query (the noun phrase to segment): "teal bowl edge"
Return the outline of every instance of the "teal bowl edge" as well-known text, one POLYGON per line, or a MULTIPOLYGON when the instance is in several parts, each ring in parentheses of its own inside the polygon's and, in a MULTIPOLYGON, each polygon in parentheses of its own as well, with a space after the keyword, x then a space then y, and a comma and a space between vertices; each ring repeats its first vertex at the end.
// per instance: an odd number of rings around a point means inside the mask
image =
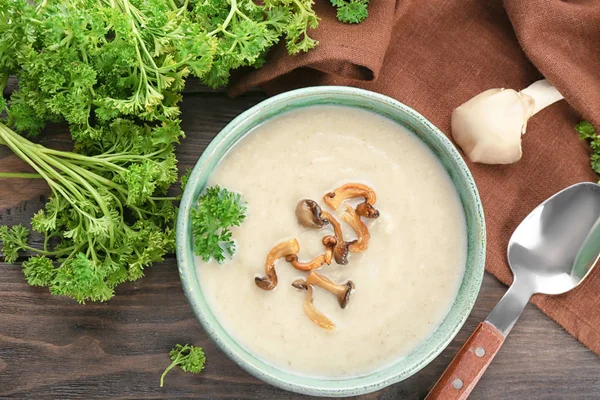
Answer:
POLYGON ((269 98, 241 114, 228 124, 210 143, 193 169, 182 197, 177 221, 176 250, 179 273, 186 297, 205 332, 229 358, 250 374, 265 382, 288 391, 309 395, 332 397, 354 396, 373 392, 406 379, 422 369, 443 351, 460 330, 470 313, 480 290, 484 271, 486 238, 485 221, 482 206, 476 185, 470 171, 455 147, 443 133, 419 113, 407 106, 387 96, 361 89, 339 86, 321 86, 294 90, 269 98), (406 127, 419 137, 434 153, 442 163, 452 179, 459 194, 466 217, 468 241, 467 264, 463 280, 451 309, 436 331, 410 353, 395 361, 370 373, 354 377, 342 378, 324 378, 310 377, 282 370, 262 360, 238 344, 221 325, 213 314, 202 292, 196 275, 189 215, 195 200, 202 191, 210 175, 222 157, 241 139, 259 124, 286 111, 313 105, 344 105, 373 111, 406 127))

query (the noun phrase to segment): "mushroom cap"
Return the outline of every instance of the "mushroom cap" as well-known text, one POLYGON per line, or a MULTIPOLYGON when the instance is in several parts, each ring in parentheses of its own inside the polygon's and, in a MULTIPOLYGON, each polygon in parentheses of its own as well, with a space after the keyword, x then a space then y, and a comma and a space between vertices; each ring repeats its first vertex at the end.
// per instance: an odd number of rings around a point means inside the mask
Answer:
POLYGON ((349 242, 344 241, 338 242, 333 249, 333 256, 337 264, 342 265, 347 265, 348 261, 349 247, 358 241, 357 240, 353 240, 349 242))
POLYGON ((306 280, 302 279, 297 279, 292 282, 292 286, 297 289, 303 290, 307 290, 308 286, 306 280))
POLYGON ((349 301, 351 295, 355 287, 354 283, 350 280, 346 283, 346 290, 343 297, 341 298, 340 299, 340 306, 342 309, 346 308, 349 301))
POLYGON ((527 122, 533 113, 535 105, 534 99, 529 95, 510 89, 489 89, 472 98, 454 110, 451 119, 452 136, 471 161, 489 164, 510 164, 519 160, 522 156, 521 137, 525 132, 527 122))
POLYGON ((274 289, 277 285, 277 278, 275 275, 275 281, 272 280, 267 276, 263 277, 255 277, 255 282, 258 287, 266 291, 269 291, 274 289))
POLYGON ((302 225, 308 228, 322 228, 328 221, 322 218, 321 215, 322 211, 320 206, 314 201, 309 199, 302 199, 297 205, 295 212, 298 222, 302 225))
POLYGON ((379 217, 380 214, 378 210, 376 210, 373 206, 366 202, 365 202, 358 204, 356 208, 356 212, 357 214, 366 218, 371 218, 375 219, 379 217))

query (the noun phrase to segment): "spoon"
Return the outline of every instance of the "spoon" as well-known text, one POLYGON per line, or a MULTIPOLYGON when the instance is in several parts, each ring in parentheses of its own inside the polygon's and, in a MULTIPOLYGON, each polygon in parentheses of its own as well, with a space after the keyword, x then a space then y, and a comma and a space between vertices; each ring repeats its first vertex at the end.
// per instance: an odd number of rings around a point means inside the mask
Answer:
POLYGON ((561 191, 548 199, 532 211, 517 228, 510 239, 507 253, 509 265, 514 277, 512 285, 484 322, 480 323, 474 332, 460 350, 426 398, 426 400, 445 400, 466 399, 477 383, 499 350, 508 334, 518 319, 533 294, 558 295, 569 291, 577 286, 586 278, 600 257, 600 185, 586 182, 576 184, 561 191))

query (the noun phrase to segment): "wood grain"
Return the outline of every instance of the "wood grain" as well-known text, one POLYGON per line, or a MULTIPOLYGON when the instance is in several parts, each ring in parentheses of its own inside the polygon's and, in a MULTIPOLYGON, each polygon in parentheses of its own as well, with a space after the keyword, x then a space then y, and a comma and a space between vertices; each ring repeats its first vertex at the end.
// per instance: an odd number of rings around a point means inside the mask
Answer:
POLYGON ((501 332, 495 327, 488 322, 484 321, 478 325, 473 333, 457 353, 455 357, 427 396, 425 400, 466 400, 500 349, 505 339, 501 332))
MULTIPOLYGON (((0 399, 122 399, 126 398, 171 399, 195 398, 216 399, 307 399, 307 397, 286 392, 262 383, 245 372, 221 353, 206 336, 195 319, 182 291, 174 257, 169 257, 166 261, 149 268, 145 277, 137 282, 120 285, 115 298, 104 304, 79 305, 70 300, 49 295, 45 289, 28 287, 19 266, 0 263, 0 399), (166 377, 164 389, 159 388, 159 376, 169 363, 168 351, 174 344, 185 342, 203 346, 207 355, 207 369, 197 376, 174 370, 166 377)), ((545 399, 598 399, 600 391, 600 359, 580 344, 532 306, 528 306, 498 355, 471 395, 470 399, 545 399)), ((256 94, 230 100, 222 93, 186 94, 183 106, 183 127, 188 135, 177 152, 182 170, 193 165, 214 135, 235 116, 264 97, 256 94)), ((487 274, 478 301, 464 327, 447 349, 422 371, 403 382, 361 399, 423 399, 477 324, 483 320, 507 289, 487 274)), ((0 183, 0 215, 3 223, 28 223, 31 214, 42 205, 47 189, 40 183, 24 181, 10 183, 2 179, 0 183)), ((51 145, 66 139, 55 127, 45 143, 51 145)), ((3 151, 0 155, 0 162, 11 156, 3 151)), ((5 164, 17 169, 19 165, 13 160, 5 164)))

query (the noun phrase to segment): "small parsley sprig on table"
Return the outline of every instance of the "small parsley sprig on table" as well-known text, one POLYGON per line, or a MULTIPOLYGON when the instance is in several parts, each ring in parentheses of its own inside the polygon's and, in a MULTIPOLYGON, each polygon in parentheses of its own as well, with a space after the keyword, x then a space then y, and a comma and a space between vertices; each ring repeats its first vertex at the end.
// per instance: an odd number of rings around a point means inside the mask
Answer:
POLYGON ((235 243, 232 238, 231 227, 240 225, 246 217, 246 205, 242 200, 240 194, 231 192, 216 185, 206 189, 205 193, 198 198, 197 207, 191 210, 192 232, 195 253, 206 262, 210 261, 211 257, 221 264, 227 255, 231 257, 235 251, 235 243))
POLYGON ((203 349, 200 347, 192 346, 187 344, 183 345, 177 344, 176 347, 171 350, 169 354, 172 362, 165 370, 161 376, 160 381, 160 387, 163 387, 165 375, 175 366, 179 366, 184 372, 199 373, 205 367, 205 355, 203 349))
POLYGON ((591 162, 591 166, 596 173, 600 174, 600 136, 596 131, 591 123, 587 121, 582 121, 574 127, 578 133, 581 140, 589 140, 590 145, 593 151, 593 152, 590 158, 591 162))
POLYGON ((337 16, 338 20, 344 23, 353 24, 359 23, 365 20, 368 16, 368 6, 369 0, 331 0, 332 5, 337 8, 337 16))

